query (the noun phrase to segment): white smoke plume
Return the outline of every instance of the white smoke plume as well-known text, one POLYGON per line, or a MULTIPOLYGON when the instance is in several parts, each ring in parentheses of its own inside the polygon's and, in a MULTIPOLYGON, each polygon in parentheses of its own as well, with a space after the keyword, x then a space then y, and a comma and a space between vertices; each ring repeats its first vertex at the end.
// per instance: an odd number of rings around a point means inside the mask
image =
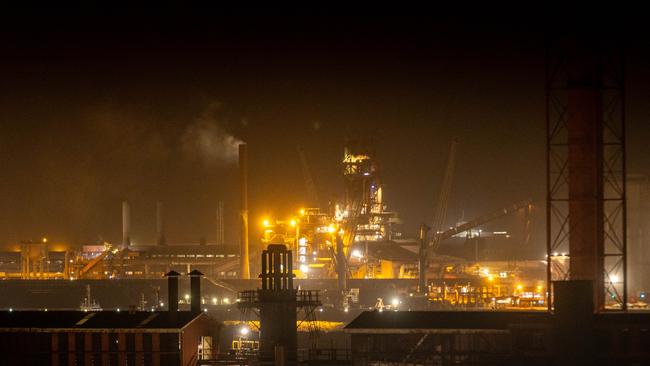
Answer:
POLYGON ((182 136, 182 142, 183 150, 190 156, 201 160, 208 164, 229 164, 237 161, 238 151, 238 146, 242 141, 226 131, 222 121, 216 115, 221 105, 219 102, 212 102, 195 121, 186 128, 182 136))

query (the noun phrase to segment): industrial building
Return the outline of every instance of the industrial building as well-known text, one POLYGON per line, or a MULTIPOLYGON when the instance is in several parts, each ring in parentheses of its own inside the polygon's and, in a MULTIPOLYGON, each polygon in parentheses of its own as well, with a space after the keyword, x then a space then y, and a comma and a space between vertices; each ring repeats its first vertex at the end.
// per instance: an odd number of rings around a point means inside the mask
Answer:
POLYGON ((174 314, 167 312, 113 311, 88 312, 78 311, 0 311, 0 363, 8 365, 142 365, 182 365, 193 364, 199 359, 210 358, 213 351, 211 346, 218 338, 218 328, 204 313, 179 312, 174 314))
POLYGON ((552 312, 542 311, 395 311, 381 308, 373 311, 364 312, 346 326, 344 331, 351 336, 351 357, 354 365, 449 365, 453 364, 472 365, 642 365, 650 363, 650 351, 647 347, 650 341, 650 312, 594 312, 593 282, 584 280, 554 282, 554 307, 552 312))
MULTIPOLYGON (((166 274, 168 311, 137 311, 135 306, 122 311, 103 311, 95 306, 87 306, 81 311, 15 311, 11 310, 0 312, 0 360, 3 364, 50 365, 193 365, 200 361, 213 360, 218 352, 218 338, 219 324, 202 310, 201 281, 202 273, 194 270, 188 274, 190 278, 190 311, 179 311, 179 273, 172 271, 166 274)), ((90 305, 90 290, 85 305, 90 305)))

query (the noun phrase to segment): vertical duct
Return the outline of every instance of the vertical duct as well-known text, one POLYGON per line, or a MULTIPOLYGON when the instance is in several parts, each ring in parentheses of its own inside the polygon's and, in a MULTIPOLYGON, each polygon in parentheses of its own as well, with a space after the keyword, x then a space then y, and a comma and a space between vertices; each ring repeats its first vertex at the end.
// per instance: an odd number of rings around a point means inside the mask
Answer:
POLYGON ((166 245, 166 241, 164 231, 165 231, 164 226, 164 218, 163 203, 159 201, 156 205, 156 221, 157 243, 159 245, 166 245))
POLYGON ((174 313, 178 312, 178 279, 180 275, 178 272, 172 270, 165 275, 168 280, 168 308, 170 313, 174 313))
POLYGON ((190 279, 191 303, 191 313, 201 313, 201 296, 200 283, 203 273, 195 269, 189 273, 190 279))
POLYGON ((130 213, 130 204, 126 201, 122 201, 122 225, 123 233, 122 248, 124 249, 129 247, 131 243, 130 240, 130 226, 131 222, 130 213))
POLYGON ((224 205, 223 201, 219 201, 218 203, 217 212, 217 245, 224 245, 225 241, 224 234, 224 205))
POLYGON ((240 237, 240 277, 243 279, 250 279, 249 258, 248 225, 248 187, 247 183, 248 179, 247 164, 248 166, 247 151, 247 144, 240 144, 239 149, 240 186, 240 203, 241 207, 240 218, 240 226, 241 230, 240 237))

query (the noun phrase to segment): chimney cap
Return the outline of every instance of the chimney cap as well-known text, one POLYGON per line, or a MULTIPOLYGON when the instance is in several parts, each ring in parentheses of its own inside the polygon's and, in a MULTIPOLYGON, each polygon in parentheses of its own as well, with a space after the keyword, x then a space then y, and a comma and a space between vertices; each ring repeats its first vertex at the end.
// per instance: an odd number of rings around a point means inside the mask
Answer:
POLYGON ((180 276, 180 273, 177 272, 173 270, 172 270, 164 275, 167 277, 175 277, 180 276))
POLYGON ((190 276, 203 276, 204 274, 199 271, 195 269, 188 274, 190 276))

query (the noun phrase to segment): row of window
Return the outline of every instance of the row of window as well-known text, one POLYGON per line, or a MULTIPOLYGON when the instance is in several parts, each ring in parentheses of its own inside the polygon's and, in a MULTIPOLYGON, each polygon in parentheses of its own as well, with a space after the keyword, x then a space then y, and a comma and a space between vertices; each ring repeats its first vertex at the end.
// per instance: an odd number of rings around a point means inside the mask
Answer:
POLYGON ((152 254, 148 257, 153 258, 232 258, 236 257, 236 254, 205 254, 207 255, 201 254, 152 254))

